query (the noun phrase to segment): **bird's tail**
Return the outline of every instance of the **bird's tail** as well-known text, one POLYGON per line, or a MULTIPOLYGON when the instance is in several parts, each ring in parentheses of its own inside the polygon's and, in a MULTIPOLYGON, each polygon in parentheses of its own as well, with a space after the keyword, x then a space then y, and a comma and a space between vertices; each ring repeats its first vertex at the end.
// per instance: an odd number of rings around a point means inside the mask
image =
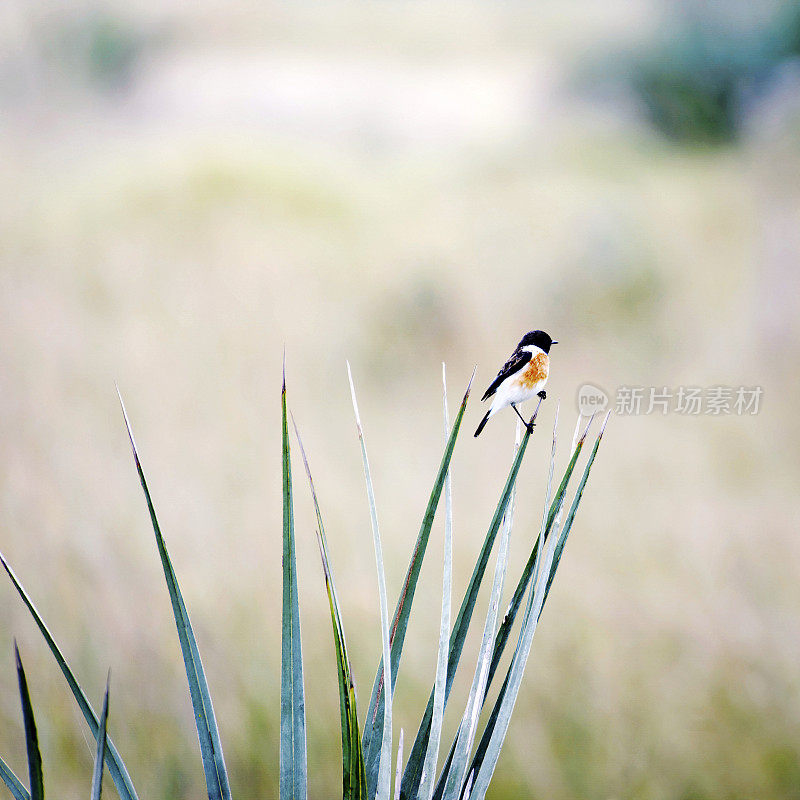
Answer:
POLYGON ((473 437, 479 436, 489 419, 491 414, 491 408, 486 414, 480 423, 473 437))

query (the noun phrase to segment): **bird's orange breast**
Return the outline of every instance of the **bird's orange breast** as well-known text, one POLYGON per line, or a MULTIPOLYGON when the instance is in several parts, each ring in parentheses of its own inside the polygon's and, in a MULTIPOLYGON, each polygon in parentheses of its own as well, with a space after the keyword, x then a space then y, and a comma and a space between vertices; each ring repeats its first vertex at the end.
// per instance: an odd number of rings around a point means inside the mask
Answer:
POLYGON ((549 372, 549 358, 547 354, 543 353, 539 353, 533 357, 522 373, 519 380, 520 384, 527 389, 531 389, 538 383, 547 379, 549 372))

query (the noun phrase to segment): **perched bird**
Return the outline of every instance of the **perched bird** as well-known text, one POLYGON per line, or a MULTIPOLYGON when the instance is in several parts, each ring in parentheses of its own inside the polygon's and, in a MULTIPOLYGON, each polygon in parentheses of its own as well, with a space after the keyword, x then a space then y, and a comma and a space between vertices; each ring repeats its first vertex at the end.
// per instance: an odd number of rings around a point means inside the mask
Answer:
POLYGON ((556 344, 546 332, 535 329, 524 336, 482 397, 482 401, 494 396, 491 406, 479 425, 474 435, 478 436, 490 418, 507 406, 511 406, 530 431, 530 426, 518 410, 517 405, 537 395, 543 399, 547 396, 544 389, 549 373, 549 352, 551 345, 556 344))

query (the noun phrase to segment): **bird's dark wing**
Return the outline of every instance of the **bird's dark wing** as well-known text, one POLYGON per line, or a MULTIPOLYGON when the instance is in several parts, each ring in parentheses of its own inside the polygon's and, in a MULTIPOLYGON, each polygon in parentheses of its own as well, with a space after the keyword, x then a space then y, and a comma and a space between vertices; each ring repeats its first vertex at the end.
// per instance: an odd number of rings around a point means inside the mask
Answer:
POLYGON ((531 360, 532 354, 526 351, 516 350, 506 362, 484 394, 481 400, 485 400, 493 395, 502 382, 512 375, 520 370, 531 360))

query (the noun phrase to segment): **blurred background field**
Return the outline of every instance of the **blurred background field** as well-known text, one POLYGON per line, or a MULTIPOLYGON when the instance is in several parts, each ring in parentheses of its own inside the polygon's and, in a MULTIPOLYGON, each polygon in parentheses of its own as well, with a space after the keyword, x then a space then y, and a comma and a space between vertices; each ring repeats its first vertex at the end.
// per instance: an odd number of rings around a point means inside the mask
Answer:
MULTIPOLYGON (((613 416, 538 635, 491 798, 800 798, 800 545, 797 535, 800 428, 795 368, 800 352, 800 17, 795 4, 612 2, 324 4, 128 2, 6 3, 0 15, 0 547, 31 593, 86 689, 99 704, 107 666, 112 668, 111 730, 142 798, 199 798, 205 786, 169 603, 114 390, 121 387, 207 669, 236 797, 277 797, 280 630, 280 364, 286 345, 289 401, 302 432, 322 504, 364 714, 381 644, 371 538, 344 362, 351 360, 373 469, 393 606, 441 453, 440 364, 446 360, 453 407, 477 362, 476 388, 454 459, 455 602, 459 602, 511 459, 512 413, 498 416, 477 441, 478 397, 523 332, 539 326, 558 339, 541 427, 522 471, 509 581, 513 585, 539 524, 555 400, 561 399, 562 462, 575 420, 577 389, 588 380, 613 395, 618 386, 762 386, 758 416, 613 416)), ((0 753, 22 775, 24 743, 12 659, 12 636, 19 639, 36 708, 50 792, 68 800, 87 793, 94 748, 62 679, 10 584, 0 584, 0 753)), ((339 787, 338 701, 328 612, 306 487, 296 471, 299 578, 306 670, 311 798, 334 797, 339 787)), ((436 523, 398 684, 396 723, 412 736, 434 677, 441 577, 441 523, 436 523)), ((461 683, 445 721, 451 732, 468 687, 461 683)))

